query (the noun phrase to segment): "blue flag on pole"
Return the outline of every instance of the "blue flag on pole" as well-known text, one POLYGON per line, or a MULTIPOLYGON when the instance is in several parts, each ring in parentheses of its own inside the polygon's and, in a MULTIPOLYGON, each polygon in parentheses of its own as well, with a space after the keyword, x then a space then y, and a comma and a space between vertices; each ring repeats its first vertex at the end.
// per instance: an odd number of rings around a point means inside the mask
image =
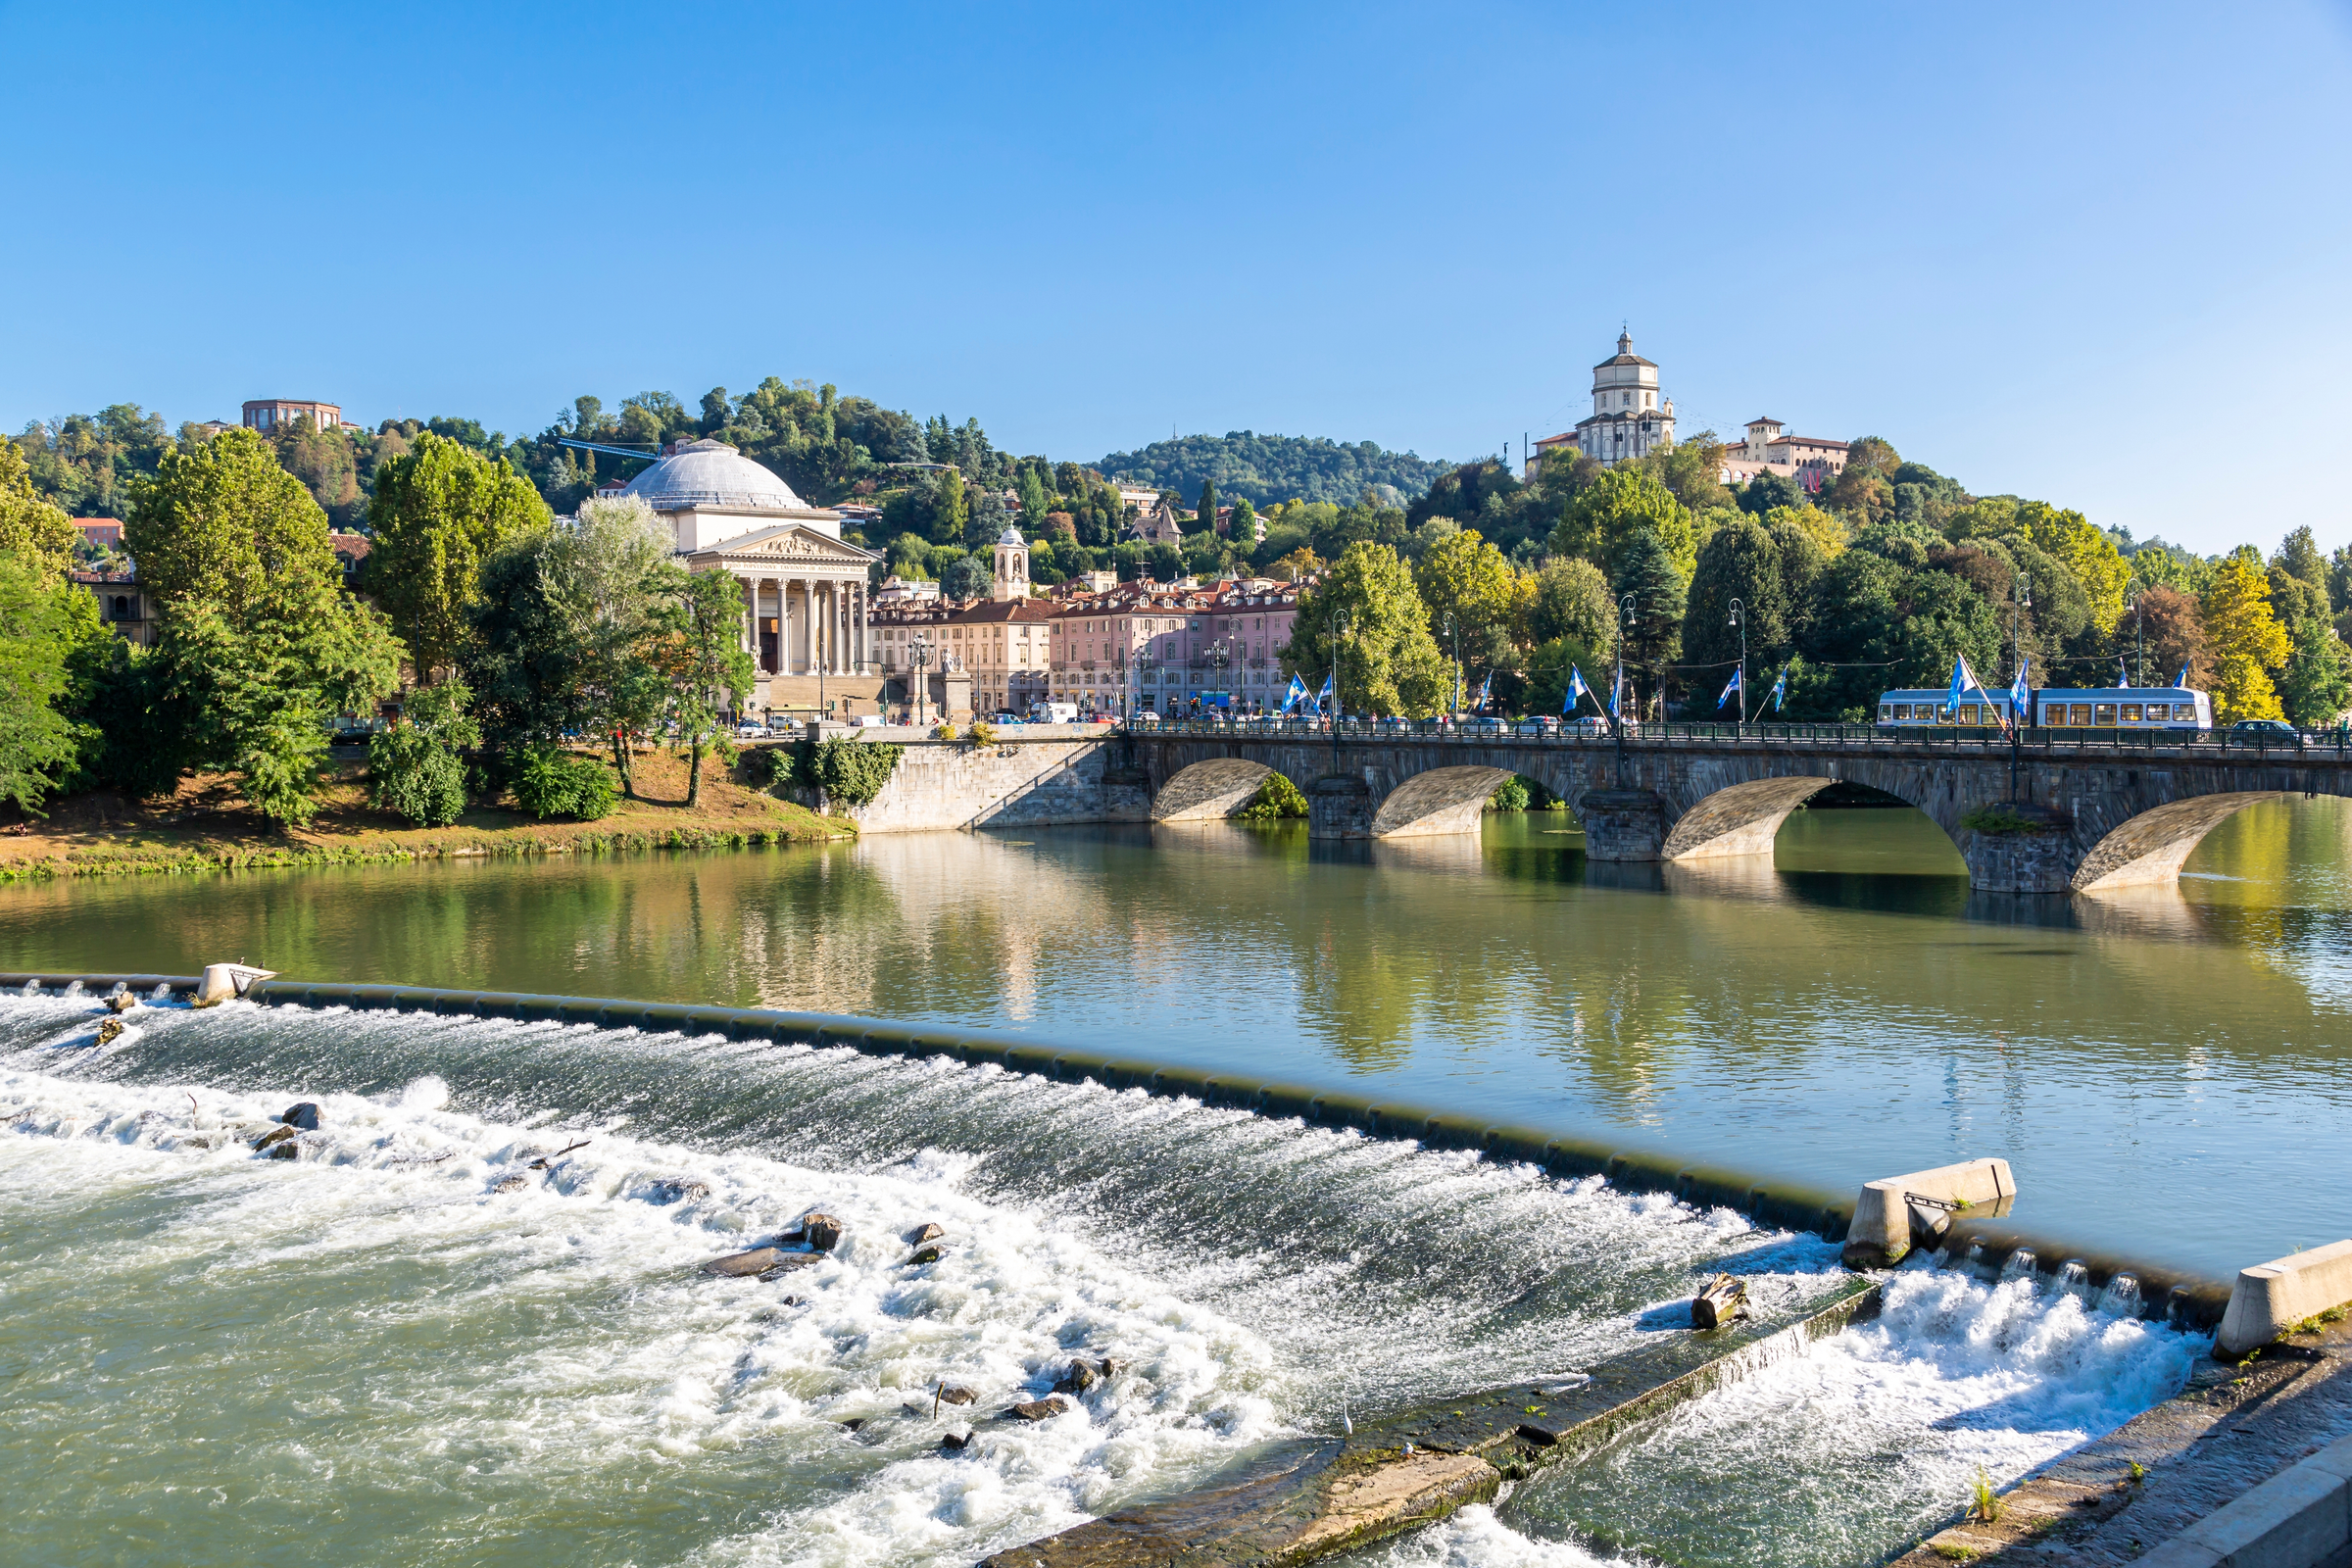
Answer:
POLYGON ((1608 711, 1612 717, 1619 716, 1620 705, 1624 685, 1623 672, 1621 666, 1616 672, 1611 696, 1608 702, 1608 711))
POLYGON ((1743 692, 1742 670, 1736 667, 1733 674, 1719 697, 1718 704, 1719 710, 1726 705, 1734 694, 1743 692))
POLYGON ((2184 662, 2180 671, 2176 681, 2176 688, 2185 689, 2189 670, 2188 664, 2184 662))
POLYGON ((1319 710, 1329 712, 1335 694, 1334 679, 1337 671, 1328 675, 1316 702, 1319 710))
POLYGON ((1308 693, 1302 682, 1298 676, 1293 675, 1283 701, 1281 710, 1286 713, 1293 711, 1298 705, 1307 699, 1308 693))
POLYGON ((1965 692, 1975 684, 1973 676, 1969 670, 1964 656, 1956 656, 1951 674, 1947 706, 1956 708, 1965 692))
POLYGON ((1785 706, 1786 695, 1789 666, 1785 666, 1770 692, 1769 697, 1776 712, 1782 711, 1785 706))
POLYGON ((2125 661, 2118 655, 2118 688, 2128 690, 2132 689, 2125 661))
POLYGON ((1492 679, 1491 669, 1482 682, 1482 686, 1473 711, 1483 713, 1491 699, 1492 679))
POLYGON ((1580 669, 1572 663, 1571 676, 1566 693, 1562 712, 1564 716, 1574 711, 1580 700, 1591 694, 1580 669))
POLYGON ((2032 698, 2029 677, 2030 661, 2022 660, 2011 686, 2010 693, 2014 712, 2021 723, 2029 719, 2032 698))

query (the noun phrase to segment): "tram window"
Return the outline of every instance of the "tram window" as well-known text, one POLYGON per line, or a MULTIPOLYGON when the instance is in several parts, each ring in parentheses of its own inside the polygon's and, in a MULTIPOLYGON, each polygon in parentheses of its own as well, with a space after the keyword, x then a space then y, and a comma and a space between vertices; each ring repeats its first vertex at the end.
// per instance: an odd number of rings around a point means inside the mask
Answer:
POLYGON ((2093 723, 2098 726, 2113 726, 2117 721, 2117 704, 2096 704, 2096 716, 2093 723))
POLYGON ((2195 722, 2198 716, 2195 704, 2175 704, 2173 710, 2175 719, 2195 722))
POLYGON ((2043 710, 2043 724, 2053 726, 2063 726, 2066 722, 2066 708, 2062 705, 2046 705, 2043 710))
POLYGON ((1879 716, 1882 721, 1889 721, 1892 716, 1892 705, 1883 703, 1879 707, 1879 716))
POLYGON ((2142 707, 2138 704, 2125 704, 2121 706, 2120 718, 2122 722, 2131 723, 2140 722, 2142 718, 2142 707))
POLYGON ((1910 716, 1910 705, 1905 704, 1890 705, 1890 717, 1894 720, 1907 720, 1910 716))
POLYGON ((1959 723, 1966 725, 1976 725, 1980 723, 1980 704, 1965 704, 1959 708, 1959 723))
POLYGON ((2069 723, 2079 726, 2088 726, 2091 721, 2091 709, 2089 705, 2076 704, 2069 707, 2069 723))

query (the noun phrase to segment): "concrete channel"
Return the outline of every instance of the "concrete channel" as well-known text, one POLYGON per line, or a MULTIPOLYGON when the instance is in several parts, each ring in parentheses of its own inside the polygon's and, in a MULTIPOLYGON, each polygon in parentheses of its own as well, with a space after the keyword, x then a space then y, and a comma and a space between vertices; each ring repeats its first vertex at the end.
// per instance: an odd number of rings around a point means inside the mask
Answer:
MULTIPOLYGON (((1494 1494, 1503 1483, 1588 1454, 1620 1431, 1877 1314, 1881 1287, 1860 1273, 1832 1299, 1792 1321, 1695 1331, 1561 1380, 1490 1389, 1376 1420, 1344 1437, 1280 1444, 1208 1488, 1115 1514, 989 1558, 983 1568, 1121 1568, 1300 1564, 1421 1525, 1494 1494)), ((2146 1560, 2171 1567, 2352 1568, 2352 1438, 2283 1455, 2275 1470, 2199 1490, 2213 1448, 2148 1435, 2198 1426, 2205 1410, 2302 1379, 2340 1397, 2352 1423, 2352 1325, 2324 1330, 2352 1292, 2352 1242, 2247 1269, 2234 1287, 2013 1223, 2006 1164, 1999 1165, 2000 1202, 1925 1216, 1911 1203, 1914 1241, 1949 1265, 2011 1273, 2027 1268, 2097 1292, 2128 1282, 2141 1316, 2235 1342, 2180 1396, 2089 1447, 2026 1477, 2007 1494, 2012 1524, 2072 1506, 2068 1524, 2098 1524, 2132 1499, 2110 1477, 2084 1488, 2116 1452, 2138 1451, 2192 1478, 2176 1490, 2212 1507, 2163 1539, 2146 1560), (2231 1374, 2266 1352, 2274 1358, 2250 1377, 2231 1374)), ((1116 1055, 1006 1034, 831 1014, 409 986, 302 981, 240 970, 243 999, 261 1005, 369 1010, 700 1034, 964 1062, 1068 1082, 1088 1081, 1531 1164, 1560 1178, 1600 1176, 1619 1186, 1739 1211, 1759 1224, 1847 1243, 1858 1206, 1871 1215, 1870 1254, 1894 1234, 1885 1216, 1945 1178, 1957 1194, 1982 1177, 1959 1165, 1869 1185, 1855 1198, 1535 1128, 1494 1123, 1406 1103, 1116 1055)), ((1962 1521, 1920 1544, 1904 1564, 2010 1556, 2037 1562, 2075 1562, 2045 1523, 1998 1530, 1962 1521)), ((30 996, 75 989, 96 1000, 118 991, 201 1004, 197 976, 0 973, 0 990, 30 996)), ((2101 1563, 2139 1560, 2136 1550, 2079 1558, 2101 1563)))

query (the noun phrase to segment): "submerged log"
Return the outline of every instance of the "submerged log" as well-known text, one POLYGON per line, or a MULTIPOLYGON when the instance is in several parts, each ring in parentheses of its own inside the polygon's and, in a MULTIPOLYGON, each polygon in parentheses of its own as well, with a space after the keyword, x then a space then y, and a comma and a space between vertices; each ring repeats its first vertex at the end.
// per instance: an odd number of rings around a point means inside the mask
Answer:
POLYGON ((1726 1274, 1718 1274, 1703 1288, 1692 1301, 1692 1322, 1695 1329, 1710 1330, 1726 1326, 1735 1320, 1748 1316, 1745 1282, 1726 1274))

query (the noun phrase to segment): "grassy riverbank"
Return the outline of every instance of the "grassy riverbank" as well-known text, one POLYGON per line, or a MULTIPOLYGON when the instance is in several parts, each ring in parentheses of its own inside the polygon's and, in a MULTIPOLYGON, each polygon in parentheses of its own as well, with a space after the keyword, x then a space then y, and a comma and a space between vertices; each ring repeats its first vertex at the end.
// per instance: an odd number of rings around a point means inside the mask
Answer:
POLYGON ((636 760, 641 801, 622 800, 614 814, 594 822, 537 821, 512 809, 476 806, 449 828, 416 828, 367 806, 364 761, 339 762, 318 815, 302 827, 280 827, 238 806, 224 780, 192 778, 171 800, 143 805, 105 795, 53 802, 50 817, 11 825, 0 833, 0 881, 71 876, 213 871, 268 866, 373 863, 460 857, 599 854, 657 848, 703 849, 854 838, 855 826, 740 784, 716 761, 706 762, 699 806, 687 809, 685 763, 659 753, 636 760))

